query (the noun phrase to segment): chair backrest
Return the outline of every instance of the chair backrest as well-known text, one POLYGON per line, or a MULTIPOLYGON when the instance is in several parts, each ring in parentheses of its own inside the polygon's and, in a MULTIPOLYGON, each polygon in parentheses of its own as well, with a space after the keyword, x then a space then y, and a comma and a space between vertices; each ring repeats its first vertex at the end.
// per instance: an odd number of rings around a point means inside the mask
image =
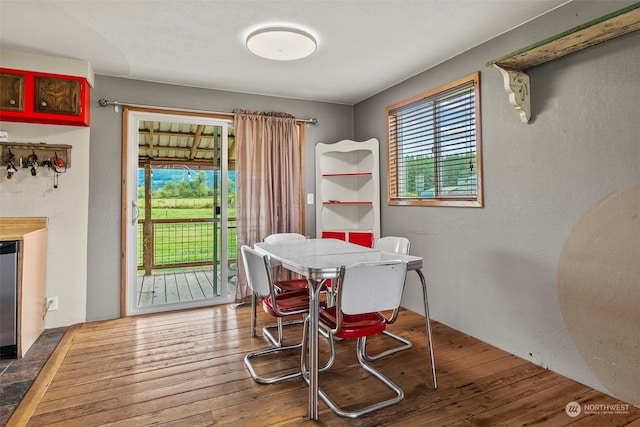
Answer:
POLYGON ((374 248, 382 251, 395 253, 400 254, 408 255, 410 250, 410 242, 407 238, 401 237, 391 236, 387 236, 375 240, 373 246, 374 248))
POLYGON ((245 245, 244 244, 241 248, 242 257, 247 277, 247 281, 249 286, 259 297, 263 298, 272 294, 272 284, 271 269, 268 256, 260 253, 245 245))
POLYGON ((360 263, 342 267, 336 304, 341 311, 346 314, 357 314, 399 309, 407 271, 407 263, 402 260, 390 260, 388 261, 381 261, 360 263))
MULTIPOLYGON (((272 244, 274 243, 291 242, 302 241, 306 240, 306 236, 298 233, 275 233, 263 238, 263 242, 272 244)), ((275 261, 271 263, 271 267, 279 267, 281 264, 275 261)), ((289 273, 285 273, 281 272, 277 272, 276 276, 282 279, 283 273, 285 276, 289 273)))
POLYGON ((306 237, 304 235, 297 233, 277 233, 267 236, 262 240, 266 243, 273 243, 285 241, 297 241, 306 240, 306 237))

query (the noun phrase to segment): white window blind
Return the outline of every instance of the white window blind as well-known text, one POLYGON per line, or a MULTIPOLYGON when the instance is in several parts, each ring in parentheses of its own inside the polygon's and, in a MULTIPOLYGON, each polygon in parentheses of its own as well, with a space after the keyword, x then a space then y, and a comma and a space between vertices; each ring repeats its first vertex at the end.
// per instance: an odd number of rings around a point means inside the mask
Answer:
POLYGON ((481 199, 481 189, 479 141, 478 80, 476 74, 431 92, 392 106, 388 108, 389 172, 389 204, 411 204, 477 206, 481 199))

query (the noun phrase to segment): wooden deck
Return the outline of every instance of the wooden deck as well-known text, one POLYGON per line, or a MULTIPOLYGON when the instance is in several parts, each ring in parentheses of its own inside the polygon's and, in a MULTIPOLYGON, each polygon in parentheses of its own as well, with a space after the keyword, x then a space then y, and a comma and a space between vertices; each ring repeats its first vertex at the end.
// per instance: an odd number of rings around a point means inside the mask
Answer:
MULTIPOLYGON (((183 270, 167 272, 160 272, 149 275, 138 275, 137 281, 138 303, 139 307, 196 300, 214 297, 214 274, 211 268, 204 267, 187 270, 183 270)), ((229 293, 235 293, 236 274, 235 270, 229 269, 229 293)), ((219 296, 219 291, 218 289, 215 296, 219 296)))
MULTIPOLYGON (((267 346, 262 336, 250 337, 250 307, 227 304, 207 308, 140 316, 75 325, 70 328, 10 420, 8 426, 35 426, 87 427, 101 425, 132 427, 153 425, 190 427, 216 425, 243 426, 520 426, 526 425, 591 427, 640 426, 640 409, 620 401, 436 322, 432 323, 438 382, 437 390, 430 387, 424 317, 403 309, 391 330, 413 340, 413 348, 379 360, 373 364, 405 391, 404 401, 355 420, 348 420, 336 415, 321 402, 318 422, 309 421, 307 416, 308 386, 299 378, 272 385, 261 385, 252 381, 243 363, 245 353, 267 346), (565 409, 570 402, 580 403, 582 410, 578 416, 570 418, 565 409), (619 414, 610 414, 601 407, 618 404, 619 414)), ((339 404, 354 405, 382 397, 385 392, 355 361, 355 340, 344 340, 337 344, 337 362, 331 370, 320 374, 320 385, 332 389, 339 404)), ((299 367, 299 351, 257 364, 261 372, 299 367)), ((388 337, 378 336, 368 340, 373 353, 388 345, 388 337)), ((274 321, 260 310, 258 324, 274 321)), ((288 340, 299 338, 300 330, 287 330, 288 340)), ((326 359, 326 344, 320 343, 321 361, 326 359)))

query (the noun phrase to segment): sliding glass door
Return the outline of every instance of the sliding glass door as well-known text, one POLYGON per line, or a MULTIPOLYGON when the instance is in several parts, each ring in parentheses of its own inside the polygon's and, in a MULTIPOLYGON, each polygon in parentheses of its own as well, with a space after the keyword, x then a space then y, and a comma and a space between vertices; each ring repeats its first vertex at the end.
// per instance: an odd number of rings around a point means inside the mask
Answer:
POLYGON ((125 111, 126 143, 126 183, 123 187, 123 208, 126 262, 126 283, 124 287, 127 315, 231 302, 234 298, 237 275, 237 263, 235 223, 235 174, 234 135, 231 119, 132 109, 125 111))

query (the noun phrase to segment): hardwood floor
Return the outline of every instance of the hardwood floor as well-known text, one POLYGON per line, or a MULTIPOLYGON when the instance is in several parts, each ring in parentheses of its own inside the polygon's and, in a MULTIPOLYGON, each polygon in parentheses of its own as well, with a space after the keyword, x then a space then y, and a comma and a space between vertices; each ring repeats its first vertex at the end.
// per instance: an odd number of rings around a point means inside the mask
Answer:
MULTIPOLYGON (((403 388, 406 396, 401 403, 353 421, 337 416, 321 402, 318 423, 307 419, 308 388, 301 379, 270 385, 260 385, 252 381, 242 361, 246 352, 267 346, 262 337, 249 337, 249 306, 224 305, 211 308, 135 317, 77 325, 70 328, 7 425, 50 426, 190 426, 223 425, 424 426, 468 425, 483 426, 505 425, 640 426, 640 410, 433 321, 434 344, 439 388, 429 388, 429 370, 423 317, 404 310, 392 330, 413 340, 414 348, 375 362, 375 366, 403 388), (576 417, 568 417, 565 406, 572 401, 581 403, 582 413, 576 417), (601 405, 619 404, 620 414, 606 414, 601 405)), ((337 402, 347 405, 381 397, 385 393, 357 364, 353 339, 338 343, 338 360, 330 372, 320 373, 321 386, 334 391, 337 402)), ((259 368, 271 371, 297 367, 299 362, 297 352, 286 356, 265 361, 259 368)), ((387 337, 377 337, 368 343, 379 350, 388 344, 387 337)), ((286 337, 296 338, 299 331, 289 330, 286 337)), ((272 319, 261 313, 259 325, 272 319)), ((321 345, 321 363, 325 354, 326 346, 321 345)))

